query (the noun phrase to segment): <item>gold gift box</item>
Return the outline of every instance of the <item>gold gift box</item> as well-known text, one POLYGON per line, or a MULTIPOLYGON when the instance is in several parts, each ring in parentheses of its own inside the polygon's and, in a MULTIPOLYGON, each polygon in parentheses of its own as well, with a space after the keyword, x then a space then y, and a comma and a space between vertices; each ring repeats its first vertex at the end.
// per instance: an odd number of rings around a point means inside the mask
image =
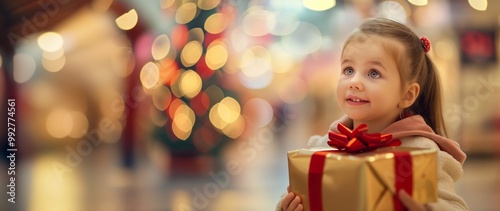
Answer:
MULTIPOLYGON (((379 149, 371 152, 356 154, 350 154, 343 152, 333 152, 326 155, 323 172, 321 187, 321 193, 323 210, 327 211, 331 210, 362 211, 360 210, 381 211, 394 210, 394 203, 393 198, 395 190, 395 164, 393 152, 409 152, 412 160, 413 182, 413 191, 411 195, 417 201, 421 203, 437 202, 437 150, 433 149, 407 148, 397 147, 379 149)), ((288 156, 289 179, 291 191, 300 197, 305 210, 309 210, 309 200, 308 175, 311 157, 314 152, 325 150, 333 150, 331 149, 304 149, 289 151, 288 156)))

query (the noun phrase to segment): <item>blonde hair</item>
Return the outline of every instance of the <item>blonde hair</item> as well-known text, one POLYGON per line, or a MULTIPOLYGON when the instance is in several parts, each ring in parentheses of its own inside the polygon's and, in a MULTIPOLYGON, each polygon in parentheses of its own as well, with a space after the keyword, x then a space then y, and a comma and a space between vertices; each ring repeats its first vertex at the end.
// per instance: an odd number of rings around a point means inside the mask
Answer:
POLYGON ((447 136, 443 118, 440 81, 438 73, 433 63, 425 51, 421 40, 411 29, 404 25, 395 21, 383 18, 375 18, 367 21, 360 25, 359 29, 354 32, 345 42, 344 48, 351 42, 363 40, 368 36, 377 36, 388 39, 397 41, 402 45, 404 49, 399 49, 395 46, 387 45, 387 42, 382 42, 382 45, 395 57, 398 67, 402 84, 406 82, 415 82, 419 84, 420 88, 420 92, 415 102, 408 108, 411 112, 421 115, 429 126, 433 129, 435 133, 443 136, 447 136))

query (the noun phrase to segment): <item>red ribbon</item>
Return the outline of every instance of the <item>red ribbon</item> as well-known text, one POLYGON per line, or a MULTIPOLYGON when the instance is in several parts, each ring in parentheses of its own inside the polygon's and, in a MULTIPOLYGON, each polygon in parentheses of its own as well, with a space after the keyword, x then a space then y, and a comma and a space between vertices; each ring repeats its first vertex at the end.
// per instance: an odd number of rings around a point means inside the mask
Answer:
POLYGON ((378 148, 392 146, 398 146, 402 143, 398 140, 392 140, 392 134, 381 134, 377 133, 369 134, 366 133, 368 129, 367 124, 362 124, 357 127, 353 130, 351 130, 343 124, 339 123, 337 128, 340 133, 329 131, 329 137, 330 141, 327 142, 329 146, 351 153, 355 153, 366 152, 374 150, 378 148))
MULTIPOLYGON (((336 152, 341 152, 356 153, 370 151, 381 147, 392 146, 398 146, 401 144, 400 140, 392 140, 392 134, 386 134, 382 135, 378 134, 366 134, 368 127, 364 124, 360 125, 352 131, 344 125, 339 124, 338 129, 340 133, 330 132, 329 135, 330 140, 328 144, 333 147, 334 147, 340 150, 329 150, 314 152, 311 158, 308 175, 309 201, 309 207, 311 211, 323 211, 322 194, 322 180, 325 161, 328 154, 336 152)), ((404 190, 412 196, 413 174, 412 160, 409 152, 391 152, 394 154, 395 168, 395 193, 393 197, 394 205, 394 210, 399 211, 407 210, 398 199, 398 193, 400 190, 404 190)))
POLYGON ((326 156, 333 151, 329 150, 325 151, 320 151, 313 153, 310 163, 308 175, 309 199, 309 203, 310 211, 323 211, 322 202, 322 196, 321 192, 322 188, 322 181, 324 165, 326 156))
POLYGON ((399 199, 398 194, 400 190, 405 190, 411 197, 413 192, 413 172, 412 161, 411 156, 409 152, 393 152, 394 156, 395 163, 394 167, 395 177, 395 194, 393 195, 394 209, 396 211, 403 211, 408 210, 404 206, 399 199))

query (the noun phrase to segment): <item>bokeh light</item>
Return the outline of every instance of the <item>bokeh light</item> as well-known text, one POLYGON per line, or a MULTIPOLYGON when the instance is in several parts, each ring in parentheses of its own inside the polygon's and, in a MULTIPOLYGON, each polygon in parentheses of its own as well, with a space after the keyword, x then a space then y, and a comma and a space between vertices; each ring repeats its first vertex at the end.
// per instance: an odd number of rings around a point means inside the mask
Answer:
POLYGON ((303 2, 304 7, 314 11, 324 11, 329 9, 335 6, 336 4, 336 0, 302 0, 303 2))
MULTIPOLYGON (((209 79, 216 71, 217 70, 212 70, 207 64, 207 62, 210 62, 206 60, 209 58, 212 58, 212 56, 205 54, 206 55, 202 55, 200 59, 197 63, 195 67, 196 71, 200 76, 203 80, 209 79), (208 58, 206 57, 209 56, 208 58)), ((219 57, 219 55, 218 55, 213 59, 218 59, 219 57)), ((214 61, 217 62, 217 61, 218 60, 214 61)), ((216 67, 218 66, 213 66, 216 67)), ((212 53, 211 55, 213 55, 212 53)))
POLYGON ((208 67, 212 70, 216 70, 220 68, 226 64, 228 57, 228 51, 226 46, 224 42, 220 41, 215 41, 211 43, 207 49, 207 52, 205 58, 206 63, 208 67))
POLYGON ((239 103, 233 98, 229 97, 225 97, 224 99, 220 101, 217 111, 222 120, 228 123, 232 123, 237 120, 240 114, 241 110, 239 103))
POLYGON ((183 95, 188 98, 192 98, 196 96, 200 91, 202 87, 202 82, 201 78, 195 71, 191 70, 188 70, 182 74, 180 78, 180 82, 179 83, 180 89, 183 95))
POLYGON ((88 121, 87 117, 81 112, 77 111, 72 111, 68 114, 70 114, 72 120, 72 124, 73 126, 70 131, 68 135, 73 138, 80 138, 86 134, 87 133, 89 124, 88 121))
POLYGON ((210 109, 209 116, 210 121, 214 127, 220 130, 226 126, 227 126, 228 123, 222 119, 219 113, 219 103, 217 103, 210 109))
POLYGON ((204 29, 209 33, 214 34, 218 34, 225 30, 226 26, 227 28, 228 21, 224 14, 222 13, 214 13, 206 19, 204 26, 204 29))
POLYGON ((175 113, 180 106, 186 104, 183 101, 178 98, 174 98, 171 103, 168 107, 167 113, 170 119, 173 119, 175 117, 175 113))
POLYGON ((486 0, 468 0, 469 3, 472 8, 479 11, 484 11, 486 10, 488 5, 488 1, 486 0))
POLYGON ((50 72, 57 72, 61 70, 64 66, 66 62, 66 60, 65 56, 62 56, 57 59, 53 60, 46 59, 45 56, 42 60, 42 64, 45 69, 46 70, 50 72))
POLYGON ((243 132, 245 127, 245 122, 244 118, 240 115, 236 116, 238 117, 234 121, 223 128, 222 127, 222 132, 229 137, 235 139, 239 137, 243 132))
POLYGON ((407 1, 416 6, 424 6, 428 4, 428 0, 409 0, 407 1))
POLYGON ((202 45, 197 41, 191 41, 185 45, 181 53, 181 60, 182 64, 186 67, 190 67, 196 64, 200 58, 203 52, 202 45))
POLYGON ((36 68, 36 64, 34 59, 31 55, 23 53, 18 53, 14 55, 13 62, 13 76, 14 80, 18 83, 24 83, 31 79, 35 72, 36 68))
POLYGON ((385 2, 380 3, 378 7, 379 13, 378 11, 380 17, 389 18, 387 19, 395 20, 401 23, 406 23, 408 15, 407 12, 401 3, 394 1, 383 1, 385 2))
POLYGON ((167 85, 171 85, 175 83, 178 79, 180 75, 180 71, 177 64, 174 60, 167 58, 160 61, 159 69, 160 71, 160 78, 163 83, 167 85))
POLYGON ((63 46, 64 42, 63 37, 59 34, 55 32, 46 32, 39 36, 37 41, 40 48, 45 51, 50 52, 54 52, 60 50, 63 46))
POLYGON ((189 3, 183 3, 176 11, 175 15, 175 19, 178 24, 186 24, 193 20, 196 17, 197 13, 197 6, 195 3, 191 3, 187 2, 189 3))
POLYGON ((171 7, 173 4, 174 6, 175 0, 161 0, 160 2, 160 6, 162 9, 166 9, 171 7))
MULTIPOLYGON (((181 80, 178 80, 170 86, 171 91, 174 96, 178 98, 184 97, 182 96, 184 95, 180 87, 180 83, 179 81, 181 80)), ((181 74, 186 71, 182 69, 179 70, 179 71, 181 74)), ((179 77, 180 79, 180 76, 179 77)))
POLYGON ((219 5, 220 1, 221 0, 198 0, 198 7, 203 10, 210 10, 214 8, 219 5))
POLYGON ((275 24, 276 20, 276 15, 272 12, 255 7, 255 8, 248 8, 248 14, 243 18, 242 22, 243 30, 247 35, 256 37, 261 36, 268 34, 275 24))
POLYGON ((172 99, 172 95, 168 87, 165 86, 161 86, 154 90, 152 97, 153 103, 156 108, 161 111, 165 111, 172 99))
POLYGON ((158 60, 159 60, 167 56, 170 50, 170 41, 167 35, 166 34, 162 34, 155 38, 152 45, 151 51, 153 59, 158 60))
POLYGON ((123 30, 129 30, 133 28, 137 25, 138 21, 138 15, 136 10, 134 9, 132 9, 128 12, 123 14, 117 18, 116 19, 115 21, 118 27, 123 30))
POLYGON ((46 120, 46 128, 49 134, 54 137, 57 138, 63 138, 69 135, 73 128, 73 120, 71 114, 65 109, 60 108, 58 109, 54 109, 48 116, 46 120))
POLYGON ((157 66, 152 62, 147 62, 142 68, 140 72, 140 80, 144 88, 149 89, 153 88, 158 83, 159 79, 159 70, 157 66))
POLYGON ((250 77, 258 77, 263 75, 267 72, 271 72, 271 61, 272 57, 270 52, 262 46, 253 46, 245 51, 242 56, 240 65, 241 71, 245 76, 250 77))
POLYGON ((172 124, 172 128, 174 135, 178 138, 182 140, 186 140, 190 135, 192 131, 193 126, 195 122, 195 115, 191 108, 184 104, 181 104, 176 110, 174 116, 172 124))
POLYGON ((47 51, 43 51, 42 54, 43 58, 45 59, 52 60, 56 60, 63 56, 64 54, 64 50, 63 48, 59 48, 58 50, 51 52, 47 51))

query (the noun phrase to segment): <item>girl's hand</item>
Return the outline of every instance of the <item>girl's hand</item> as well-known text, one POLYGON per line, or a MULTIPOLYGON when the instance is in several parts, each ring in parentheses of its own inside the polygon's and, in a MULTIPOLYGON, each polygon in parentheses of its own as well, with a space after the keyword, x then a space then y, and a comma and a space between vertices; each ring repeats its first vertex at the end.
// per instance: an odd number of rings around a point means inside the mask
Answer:
POLYGON ((295 195, 295 194, 290 192, 290 188, 288 185, 287 190, 288 194, 281 199, 280 204, 281 209, 279 210, 286 211, 302 211, 303 209, 303 204, 302 206, 300 197, 296 196, 295 195))
POLYGON ((403 205, 409 210, 407 211, 431 211, 430 207, 425 204, 421 204, 413 199, 406 191, 402 190, 401 190, 398 192, 398 196, 403 205))

